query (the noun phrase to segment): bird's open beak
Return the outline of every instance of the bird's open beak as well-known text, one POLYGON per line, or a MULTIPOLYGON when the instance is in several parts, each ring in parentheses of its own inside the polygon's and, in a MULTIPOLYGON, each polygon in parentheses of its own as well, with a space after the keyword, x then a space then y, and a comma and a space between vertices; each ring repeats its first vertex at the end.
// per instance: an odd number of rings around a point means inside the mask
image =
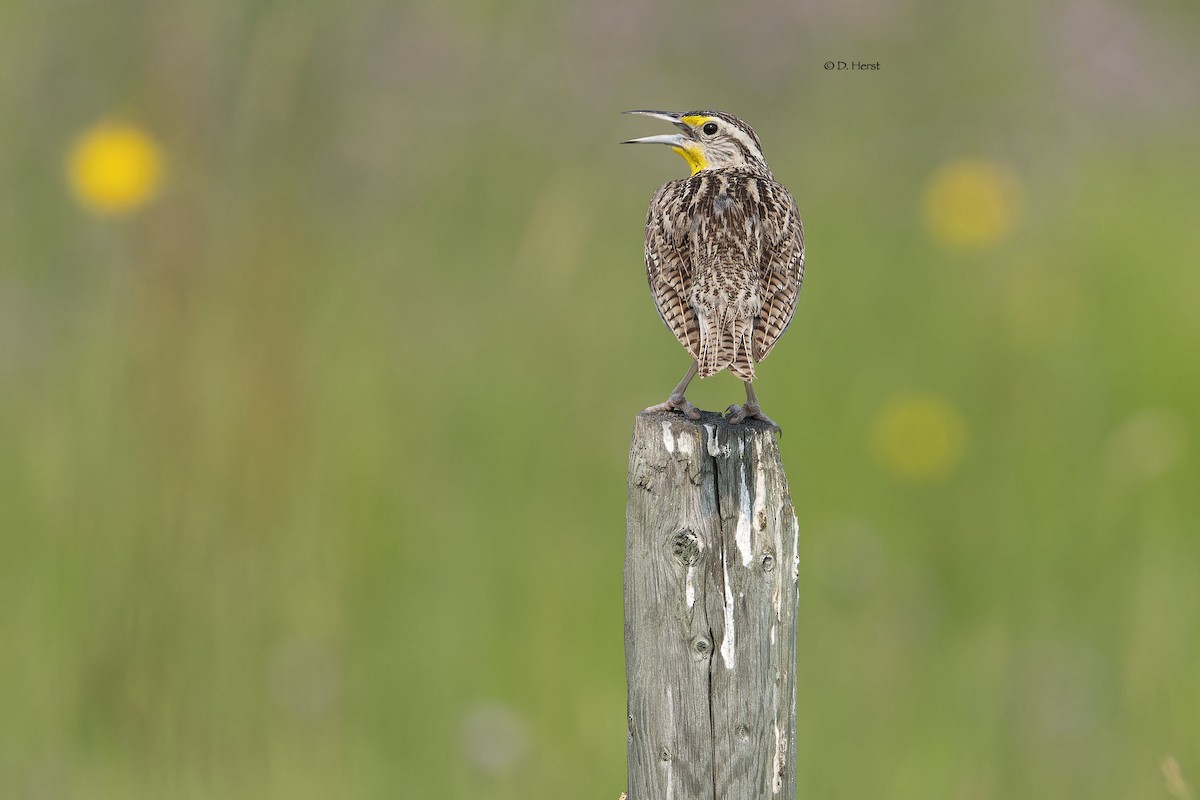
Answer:
POLYGON ((627 140, 621 143, 654 143, 665 144, 680 148, 693 140, 691 128, 681 120, 682 115, 678 113, 648 110, 631 110, 622 113, 642 115, 664 120, 670 122, 680 128, 683 132, 682 134, 650 136, 627 140))

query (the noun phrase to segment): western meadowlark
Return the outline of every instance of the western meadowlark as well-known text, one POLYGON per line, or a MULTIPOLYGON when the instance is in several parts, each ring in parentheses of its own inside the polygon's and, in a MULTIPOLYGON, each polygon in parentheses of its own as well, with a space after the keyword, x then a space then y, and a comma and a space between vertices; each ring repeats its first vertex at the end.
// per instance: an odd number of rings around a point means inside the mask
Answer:
POLYGON ((646 224, 645 259, 650 289, 662 320, 693 358, 693 363, 666 402, 647 408, 645 412, 678 410, 691 419, 700 419, 700 411, 684 398, 686 390, 694 376, 706 377, 727 369, 746 383, 746 404, 730 406, 725 414, 732 424, 754 417, 776 425, 762 413, 752 385, 756 364, 766 357, 793 318, 804 272, 804 239, 801 219, 795 201, 786 188, 775 181, 763 155, 757 134, 744 122, 731 114, 715 111, 670 112, 639 110, 624 113, 652 116, 675 124, 682 133, 638 138, 625 142, 668 144, 691 168, 692 176, 664 184, 651 200, 646 224))

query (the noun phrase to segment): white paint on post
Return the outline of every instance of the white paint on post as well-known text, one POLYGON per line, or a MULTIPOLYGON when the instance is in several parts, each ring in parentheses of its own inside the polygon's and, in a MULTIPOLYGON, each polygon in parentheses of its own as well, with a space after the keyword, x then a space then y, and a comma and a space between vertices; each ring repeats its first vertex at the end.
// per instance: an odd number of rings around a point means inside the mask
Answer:
POLYGON ((744 473, 739 470, 739 511, 735 533, 735 540, 743 565, 748 567, 753 556, 751 541, 751 534, 753 522, 751 500, 744 473))
POLYGON ((707 432, 707 448, 709 456, 715 458, 719 456, 727 456, 729 452, 728 444, 723 446, 719 445, 716 435, 716 426, 705 424, 705 428, 707 432))
POLYGON ((662 424, 664 446, 668 453, 674 453, 675 449, 675 442, 671 427, 669 422, 664 421, 662 424))
POLYGON ((784 761, 786 758, 786 739, 780 736, 778 722, 774 724, 775 754, 773 762, 774 768, 773 772, 772 789, 773 793, 779 794, 782 785, 782 776, 785 765, 784 761))
POLYGON ((733 670, 736 666, 736 635, 734 617, 734 605, 728 570, 728 564, 723 550, 721 555, 724 580, 724 635, 721 646, 721 656, 726 668, 733 670))

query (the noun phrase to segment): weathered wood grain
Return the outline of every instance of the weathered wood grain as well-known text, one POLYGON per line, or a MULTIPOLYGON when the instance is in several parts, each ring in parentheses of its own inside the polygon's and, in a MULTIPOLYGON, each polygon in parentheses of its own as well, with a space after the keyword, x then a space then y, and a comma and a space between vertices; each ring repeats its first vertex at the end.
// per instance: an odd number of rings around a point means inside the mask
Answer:
POLYGON ((748 800, 795 797, 795 684, 798 528, 774 430, 761 423, 729 425, 714 413, 695 423, 675 413, 638 416, 630 452, 625 559, 625 639, 629 696, 628 727, 629 800, 748 800))

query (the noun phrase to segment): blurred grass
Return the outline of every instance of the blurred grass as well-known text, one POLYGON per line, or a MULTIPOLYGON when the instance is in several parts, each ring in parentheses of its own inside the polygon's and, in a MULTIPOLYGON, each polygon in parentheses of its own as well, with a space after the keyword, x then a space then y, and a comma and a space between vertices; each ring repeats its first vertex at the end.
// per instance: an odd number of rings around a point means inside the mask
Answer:
MULTIPOLYGON (((669 390, 687 364, 650 307, 641 266, 641 226, 650 193, 682 168, 669 153, 617 148, 615 141, 652 132, 615 113, 630 107, 725 107, 757 126, 776 174, 796 192, 809 232, 809 274, 796 323, 762 370, 760 396, 787 433, 782 442, 802 523, 799 783, 802 797, 1171 797, 1158 765, 1169 753, 1194 787, 1200 771, 1200 608, 1196 433, 1200 406, 1196 188, 1196 9, 1186 5, 994 4, 967 12, 949 4, 684 7, 341 3, 152 4, 130 0, 0 8, 0 384, 0 797, 616 797, 624 781, 624 686, 620 587, 624 470, 631 415, 669 390), (164 149, 166 180, 158 199, 127 218, 95 217, 74 202, 62 172, 72 140, 100 118, 137 123, 164 149), (921 228, 920 196, 938 167, 964 156, 1002 163, 1022 184, 1025 211, 1011 237, 977 252, 947 252, 921 228), (951 475, 920 484, 886 471, 872 455, 871 431, 889 399, 915 392, 943 398, 965 421, 967 450, 951 475), (880 73, 825 73, 824 60, 881 60, 880 73)), ((737 382, 723 375, 695 387, 694 402, 718 409, 739 398, 737 382)))

